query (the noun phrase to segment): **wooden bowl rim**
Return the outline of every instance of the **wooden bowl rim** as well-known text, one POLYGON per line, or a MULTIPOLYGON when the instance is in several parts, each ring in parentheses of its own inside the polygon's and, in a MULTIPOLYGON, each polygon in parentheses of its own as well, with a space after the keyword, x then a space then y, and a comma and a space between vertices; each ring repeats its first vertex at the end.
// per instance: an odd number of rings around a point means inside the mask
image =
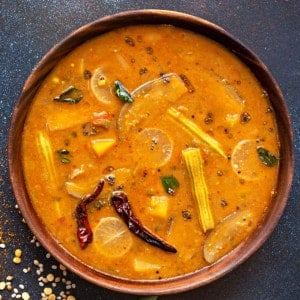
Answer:
POLYGON ((271 235, 283 212, 287 202, 292 183, 294 171, 294 157, 292 125, 285 101, 278 85, 267 68, 254 53, 221 27, 202 18, 184 13, 174 11, 151 9, 126 11, 101 18, 81 27, 70 34, 46 53, 34 69, 26 81, 13 111, 8 138, 8 162, 11 184, 20 210, 29 227, 47 251, 70 270, 86 280, 96 285, 116 291, 130 294, 151 295, 171 294, 182 292, 196 288, 212 282, 231 271, 251 256, 267 239, 271 235), (21 143, 22 131, 26 118, 26 114, 30 107, 32 97, 47 75, 61 58, 73 49, 89 39, 102 33, 124 26, 135 24, 169 24, 203 34, 223 45, 241 59, 244 63, 250 67, 260 82, 271 86, 270 91, 276 102, 271 104, 275 107, 276 119, 281 121, 280 127, 281 133, 280 137, 286 148, 281 154, 284 160, 280 167, 278 179, 280 190, 280 198, 275 199, 268 215, 261 226, 246 240, 219 261, 198 271, 168 279, 158 280, 133 280, 116 277, 96 270, 81 262, 59 245, 42 223, 32 206, 25 187, 21 161, 21 143), (279 182, 284 176, 284 184, 279 182))

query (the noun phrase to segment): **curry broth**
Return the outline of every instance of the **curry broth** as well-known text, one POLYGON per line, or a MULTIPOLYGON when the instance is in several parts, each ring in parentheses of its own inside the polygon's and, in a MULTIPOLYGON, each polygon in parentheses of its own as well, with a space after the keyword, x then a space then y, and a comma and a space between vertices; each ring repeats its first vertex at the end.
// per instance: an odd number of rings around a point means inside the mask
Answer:
MULTIPOLYGON (((250 153, 260 146, 279 157, 279 145, 275 121, 268 97, 249 69, 227 50, 208 38, 175 27, 146 25, 122 28, 102 35, 85 43, 64 57, 45 80, 36 95, 24 129, 23 140, 23 165, 28 191, 35 209, 49 230, 63 247, 90 266, 105 272, 128 278, 154 279, 171 277, 200 269, 209 264, 203 254, 206 239, 231 215, 241 211, 250 212, 247 229, 237 233, 244 239, 258 226, 267 210, 276 184, 278 165, 268 167, 250 154, 236 159, 236 150, 239 143, 250 153), (106 178, 104 189, 96 201, 87 206, 90 227, 94 232, 100 220, 109 217, 120 218, 110 203, 111 191, 121 188, 127 195, 134 214, 148 229, 176 248, 178 253, 170 253, 150 245, 130 232, 131 242, 129 251, 119 257, 102 252, 96 238, 84 249, 80 249, 76 234, 77 228, 75 216, 76 207, 80 201, 76 188, 91 193, 100 178, 106 178), (191 182, 181 152, 187 148, 200 148, 204 163, 204 175, 209 194, 208 198, 215 225, 214 229, 204 232, 199 221, 197 206, 191 190, 191 182), (170 107, 174 108, 219 143, 228 157, 223 157, 181 124, 173 120, 167 112, 170 107), (143 84, 158 79, 158 84, 150 87, 150 92, 157 96, 146 100, 147 90, 136 96, 133 103, 124 104, 114 93, 114 81, 119 80, 131 92, 143 84), (71 104, 52 100, 72 85, 82 92, 83 98, 79 103, 71 104), (174 176, 179 184, 174 195, 166 192, 161 181, 161 176, 174 176), (93 113, 102 111, 110 113, 109 126, 93 126, 93 113), (107 151, 96 152, 91 141, 97 139, 110 139, 112 143, 107 151), (168 207, 162 212, 158 212, 151 202, 153 196, 164 196, 168 207), (147 146, 148 135, 154 132, 167 144, 167 151, 159 142, 147 146), (144 101, 143 107, 152 111, 144 116, 144 111, 133 112, 132 106, 139 101, 144 101), (99 67, 104 77, 99 79, 92 88, 93 76, 99 67), (166 94, 171 95, 169 99, 158 94, 169 84, 171 88, 166 94), (240 171, 232 161, 233 156, 244 170, 240 171), (111 183, 106 177, 113 173, 115 182, 111 183), (174 74, 164 81, 162 74, 174 74), (135 113, 135 119, 127 121, 131 116, 135 113), (99 87, 100 95, 94 93, 99 87), (62 149, 69 153, 58 153, 62 149)), ((224 232, 219 238, 226 240, 226 245, 220 247, 232 249, 236 246, 231 240, 232 232, 224 232)))

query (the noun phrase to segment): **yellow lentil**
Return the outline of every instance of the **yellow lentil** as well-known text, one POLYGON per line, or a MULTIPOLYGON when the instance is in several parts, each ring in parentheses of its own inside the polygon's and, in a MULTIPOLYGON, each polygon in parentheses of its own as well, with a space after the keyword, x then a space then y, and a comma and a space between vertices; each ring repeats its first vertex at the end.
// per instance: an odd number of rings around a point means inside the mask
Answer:
POLYGON ((16 256, 16 257, 13 258, 13 262, 16 264, 20 264, 21 262, 21 258, 16 256))
POLYGON ((52 288, 49 287, 45 287, 43 291, 46 296, 48 296, 52 294, 52 288))
POLYGON ((70 295, 67 297, 67 300, 76 300, 76 298, 74 296, 70 295))
POLYGON ((1 283, 0 281, 0 290, 4 290, 6 286, 6 284, 3 280, 1 283))
POLYGON ((16 249, 15 252, 15 256, 17 257, 21 257, 22 255, 22 250, 20 249, 16 249))
POLYGON ((51 273, 49 273, 46 277, 46 279, 49 281, 47 282, 52 282, 54 279, 54 275, 51 273))
POLYGON ((14 277, 10 275, 9 274, 6 278, 7 281, 12 281, 14 277))
POLYGON ((30 296, 28 292, 23 292, 22 295, 22 299, 25 300, 30 300, 30 296))
POLYGON ((48 296, 48 300, 55 300, 56 298, 55 294, 51 294, 48 296))

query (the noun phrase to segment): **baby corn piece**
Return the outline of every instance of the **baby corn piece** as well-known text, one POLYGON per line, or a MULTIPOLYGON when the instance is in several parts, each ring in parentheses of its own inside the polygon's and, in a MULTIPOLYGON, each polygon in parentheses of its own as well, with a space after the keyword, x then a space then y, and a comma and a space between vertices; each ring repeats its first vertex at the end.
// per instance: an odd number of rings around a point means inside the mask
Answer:
POLYGON ((42 131, 40 131, 39 133, 38 131, 37 141, 44 164, 45 165, 50 182, 53 188, 57 187, 57 175, 56 170, 54 164, 54 159, 53 152, 50 141, 46 133, 42 131))
POLYGON ((188 172, 192 185, 192 193, 197 203, 197 208, 201 225, 202 225, 204 232, 214 228, 214 221, 211 210, 208 197, 208 191, 204 176, 203 164, 203 160, 200 151, 200 149, 196 148, 188 148, 182 151, 183 156, 188 172))
POLYGON ((195 135, 210 146, 213 149, 226 159, 228 157, 227 156, 224 152, 221 145, 220 145, 218 141, 217 141, 208 134, 206 133, 199 127, 193 122, 191 121, 187 118, 180 112, 175 109, 175 108, 172 107, 167 110, 167 112, 173 119, 177 121, 181 124, 185 126, 187 130, 195 135))

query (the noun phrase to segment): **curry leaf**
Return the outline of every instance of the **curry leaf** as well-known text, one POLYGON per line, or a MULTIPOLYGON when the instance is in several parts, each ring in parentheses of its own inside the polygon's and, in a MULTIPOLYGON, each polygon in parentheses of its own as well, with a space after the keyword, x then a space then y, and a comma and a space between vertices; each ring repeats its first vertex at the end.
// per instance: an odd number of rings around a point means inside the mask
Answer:
POLYGON ((273 167, 277 162, 278 161, 277 157, 264 148, 263 147, 259 147, 258 146, 257 151, 259 158, 262 162, 264 164, 269 167, 273 167))
POLYGON ((162 184, 166 192, 171 195, 174 195, 175 191, 175 189, 179 187, 179 183, 177 179, 173 176, 162 176, 161 179, 162 184))
POLYGON ((78 89, 73 86, 71 86, 69 87, 59 95, 53 98, 54 101, 63 102, 71 104, 76 104, 80 102, 82 100, 83 96, 81 90, 78 89))
POLYGON ((125 102, 132 103, 133 101, 133 99, 130 93, 129 92, 120 81, 116 80, 115 83, 115 93, 118 98, 125 102))

